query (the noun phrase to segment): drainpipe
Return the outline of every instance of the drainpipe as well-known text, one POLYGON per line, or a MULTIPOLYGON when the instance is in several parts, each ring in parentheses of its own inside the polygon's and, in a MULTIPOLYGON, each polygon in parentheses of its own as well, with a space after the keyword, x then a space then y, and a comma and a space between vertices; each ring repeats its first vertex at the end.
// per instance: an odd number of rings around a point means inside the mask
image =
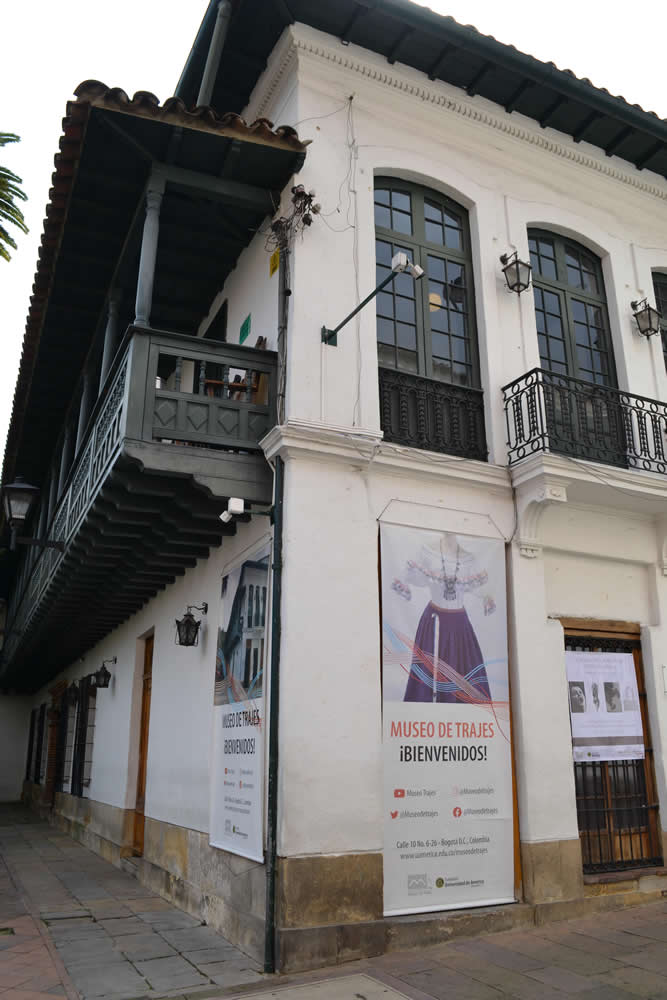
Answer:
POLYGON ((228 30, 231 13, 231 0, 220 0, 217 11, 217 15, 203 73, 199 92, 196 103, 197 106, 208 106, 210 102, 228 30))
POLYGON ((274 530, 273 534, 271 652, 270 677, 270 698, 268 728, 269 735, 268 792, 267 817, 268 835, 266 871, 265 961, 263 970, 268 973, 276 972, 275 920, 276 898, 278 780, 278 756, 279 750, 278 727, 279 719, 281 612, 283 510, 284 478, 284 462, 278 455, 275 459, 274 488, 274 530))

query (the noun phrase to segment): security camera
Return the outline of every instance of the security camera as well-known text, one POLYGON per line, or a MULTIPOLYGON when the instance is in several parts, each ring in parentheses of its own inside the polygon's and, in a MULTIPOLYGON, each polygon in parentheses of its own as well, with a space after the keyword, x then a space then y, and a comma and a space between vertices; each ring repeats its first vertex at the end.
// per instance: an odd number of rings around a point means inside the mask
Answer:
POLYGON ((230 497, 228 501, 227 509, 220 514, 220 520, 224 523, 229 523, 232 519, 234 515, 239 515, 244 513, 244 501, 242 498, 230 497))
POLYGON ((424 273, 423 269, 411 262, 406 254, 402 252, 398 252, 392 257, 391 268, 394 273, 402 273, 406 271, 415 279, 421 278, 424 273))

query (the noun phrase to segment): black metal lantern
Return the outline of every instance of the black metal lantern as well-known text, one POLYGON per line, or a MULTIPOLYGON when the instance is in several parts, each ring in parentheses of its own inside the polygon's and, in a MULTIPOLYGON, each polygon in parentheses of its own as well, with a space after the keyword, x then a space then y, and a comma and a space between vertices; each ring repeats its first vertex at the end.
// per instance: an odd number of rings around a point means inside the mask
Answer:
POLYGON ((187 646, 194 646, 198 645, 199 632, 202 621, 197 621, 192 613, 192 609, 200 611, 205 615, 208 610, 208 606, 206 602, 201 606, 188 606, 182 619, 176 619, 176 644, 187 646))
POLYGON ((111 663, 116 664, 117 660, 116 656, 104 661, 101 666, 96 672, 91 675, 96 689, 104 689, 109 687, 111 677, 111 673, 106 667, 106 663, 111 663))
POLYGON ((67 689, 66 693, 68 702, 71 706, 75 706, 78 702, 79 696, 79 688, 77 683, 74 680, 67 689))
POLYGON ((501 255, 500 261, 503 266, 502 270, 506 280, 508 288, 512 291, 520 294, 529 288, 530 284, 532 268, 531 264, 519 259, 517 250, 510 255, 505 254, 501 255))
POLYGON ((656 309, 648 304, 647 298, 643 298, 645 299, 632 301, 631 306, 637 325, 640 334, 647 338, 660 333, 662 316, 656 309))
POLYGON ((39 493, 39 488, 25 482, 22 476, 17 476, 14 482, 3 487, 4 508, 7 521, 10 527, 15 530, 21 527, 26 521, 33 503, 39 493))

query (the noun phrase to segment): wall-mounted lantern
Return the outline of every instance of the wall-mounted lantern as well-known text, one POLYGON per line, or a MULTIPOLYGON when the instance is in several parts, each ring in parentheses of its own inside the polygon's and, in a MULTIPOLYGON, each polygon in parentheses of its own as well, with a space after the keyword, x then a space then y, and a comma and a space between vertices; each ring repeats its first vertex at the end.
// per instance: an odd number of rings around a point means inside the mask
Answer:
POLYGON ((630 303, 637 326, 640 334, 648 339, 652 336, 660 333, 662 316, 656 309, 648 304, 647 298, 640 300, 635 300, 630 303))
POLYGON ((55 548, 64 552, 64 543, 32 538, 21 537, 17 534, 27 521, 31 509, 39 493, 39 488, 25 482, 22 476, 17 476, 13 483, 5 484, 2 489, 5 514, 11 532, 10 545, 10 551, 15 551, 17 544, 55 548))
POLYGON ((200 611, 206 616, 208 609, 208 604, 203 602, 202 606, 188 606, 182 619, 176 619, 176 644, 184 646, 194 646, 198 645, 199 632, 202 621, 197 621, 192 613, 192 609, 200 611))
POLYGON ((506 280, 509 290, 520 294, 529 288, 531 279, 532 268, 531 264, 523 261, 518 256, 518 252, 514 251, 511 255, 506 254, 500 255, 500 261, 503 266, 502 270, 506 280))
POLYGON ((70 706, 74 706, 78 703, 79 695, 79 688, 77 683, 74 680, 69 686, 66 691, 66 697, 68 702, 70 706))
POLYGON ((109 687, 111 676, 110 672, 106 667, 107 663, 117 664, 117 657, 115 656, 109 659, 104 660, 100 668, 91 675, 95 689, 104 689, 109 687))

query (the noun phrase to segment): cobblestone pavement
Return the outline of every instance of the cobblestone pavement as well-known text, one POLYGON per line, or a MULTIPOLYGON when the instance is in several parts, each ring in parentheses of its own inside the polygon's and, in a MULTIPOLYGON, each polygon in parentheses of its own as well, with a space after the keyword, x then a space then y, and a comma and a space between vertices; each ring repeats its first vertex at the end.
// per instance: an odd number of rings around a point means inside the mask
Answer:
POLYGON ((525 1000, 626 1000, 637 997, 667 1000, 667 902, 659 902, 544 926, 504 932, 405 953, 394 952, 376 959, 291 977, 262 976, 257 965, 212 930, 141 886, 137 881, 19 807, 0 806, 0 1000, 52 1000, 56 997, 114 1000, 171 996, 190 1000, 217 997, 265 1000, 502 1000, 509 997, 525 1000))
POLYGON ((222 988, 266 980, 255 963, 209 927, 142 887, 132 875, 120 870, 20 807, 0 805, 0 1000, 52 1000, 56 996, 119 1000, 189 992, 220 993, 222 988))

